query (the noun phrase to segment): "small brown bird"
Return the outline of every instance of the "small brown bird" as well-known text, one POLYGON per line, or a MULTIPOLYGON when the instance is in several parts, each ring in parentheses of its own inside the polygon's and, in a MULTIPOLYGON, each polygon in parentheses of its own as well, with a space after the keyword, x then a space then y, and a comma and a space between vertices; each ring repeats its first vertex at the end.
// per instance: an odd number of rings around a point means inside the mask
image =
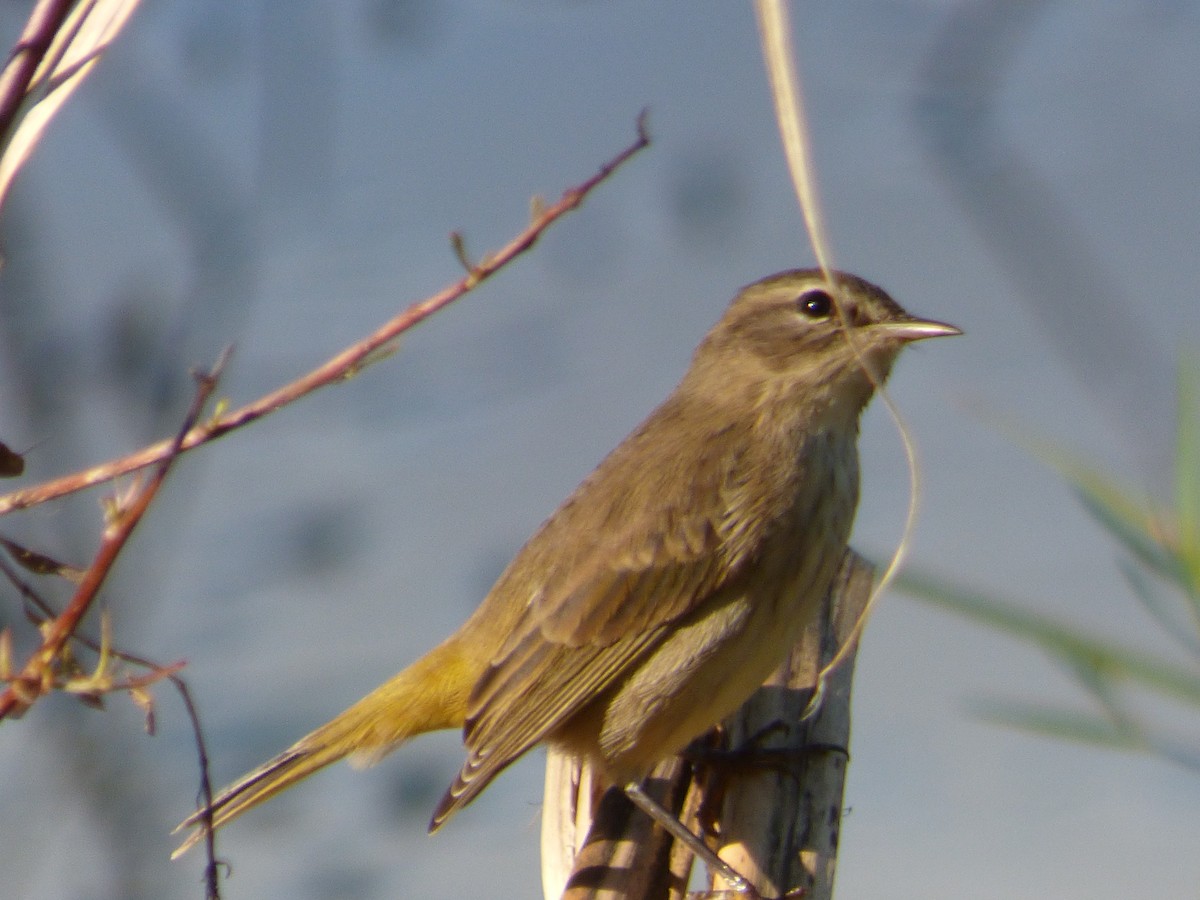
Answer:
MULTIPOLYGON (((211 806, 216 827, 349 753, 372 762, 419 733, 462 726, 468 759, 433 814, 431 832, 474 798, 508 765, 542 741, 594 762, 619 787, 633 786, 654 766, 738 708, 784 658, 829 588, 848 540, 858 497, 857 437, 860 414, 907 342, 961 333, 951 325, 911 317, 881 289, 852 275, 835 273, 836 288, 816 269, 774 275, 743 289, 696 350, 689 369, 673 393, 595 469, 522 548, 473 615, 448 639, 321 728, 222 791, 211 806)), ((199 828, 176 854, 201 838, 199 828)), ((201 822, 197 811, 180 828, 201 822)))

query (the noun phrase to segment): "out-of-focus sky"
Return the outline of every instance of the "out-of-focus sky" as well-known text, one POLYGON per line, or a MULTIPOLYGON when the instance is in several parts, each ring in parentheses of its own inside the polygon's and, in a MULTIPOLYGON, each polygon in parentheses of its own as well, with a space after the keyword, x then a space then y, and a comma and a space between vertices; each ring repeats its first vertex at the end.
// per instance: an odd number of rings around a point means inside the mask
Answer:
MULTIPOLYGON (((185 657, 218 782, 237 775, 331 716, 455 628, 537 523, 674 384, 695 344, 740 285, 811 260, 782 159, 749 4, 721 0, 653 3, 539 0, 147 3, 49 133, 1 220, 6 264, 0 279, 0 440, 29 451, 28 483, 99 461, 170 432, 188 402, 187 369, 237 345, 222 391, 238 403, 290 379, 461 273, 446 236, 461 229, 474 255, 501 244, 527 221, 531 195, 557 196, 631 140, 637 112, 648 106, 654 145, 504 274, 406 337, 396 357, 186 459, 125 556, 107 597, 121 644, 166 661, 185 657)), ((967 337, 908 350, 890 384, 919 444, 925 484, 912 562, 1149 649, 1168 647, 1121 582, 1114 549, 1054 474, 1019 448, 1001 418, 1059 441, 1153 493, 1168 486, 1175 359, 1199 334, 1200 12, 1189 2, 912 2, 796 3, 797 41, 835 263, 883 285, 911 311, 962 325, 967 337)), ((846 898, 1195 897, 1200 778, 1163 761, 1049 742, 979 722, 966 707, 983 696, 1087 704, 1039 654, 894 593, 871 620, 859 658, 838 894, 846 898)), ((434 839, 423 834, 430 808, 461 762, 456 735, 422 738, 368 772, 332 769, 227 830, 219 850, 233 865, 227 899, 538 895, 539 753, 517 765, 434 839)), ((56 698, 0 730, 5 895, 32 898, 200 897, 198 857, 169 864, 170 828, 192 807, 196 757, 178 701, 160 689, 158 737, 143 736, 138 713, 117 697, 104 715, 56 698)), ((864 485, 854 545, 881 557, 897 542, 908 494, 904 460, 893 427, 877 407, 863 421, 864 485)), ((87 560, 99 522, 95 495, 9 518, 3 532, 73 561, 87 560)), ((24 11, 11 3, 0 18, 5 42, 18 35, 24 11)), ((1196 725, 1155 712, 1196 741, 1196 725)))

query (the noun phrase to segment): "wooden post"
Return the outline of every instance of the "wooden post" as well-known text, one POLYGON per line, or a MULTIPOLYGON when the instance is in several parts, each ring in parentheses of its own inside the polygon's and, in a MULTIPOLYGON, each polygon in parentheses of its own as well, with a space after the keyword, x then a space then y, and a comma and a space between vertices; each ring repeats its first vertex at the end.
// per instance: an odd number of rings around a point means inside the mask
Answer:
MULTIPOLYGON (((755 884, 763 898, 783 897, 828 900, 832 895, 849 740, 853 651, 827 677, 824 696, 815 711, 808 710, 817 676, 850 637, 870 595, 873 569, 850 549, 822 611, 778 671, 705 743, 712 748, 662 762, 647 780, 647 790, 694 831, 706 835, 724 859, 755 884)), ((620 791, 599 786, 590 768, 552 750, 548 759, 542 841, 544 894, 548 900, 664 900, 740 897, 710 880, 707 892, 688 894, 692 857, 631 805, 620 791)))

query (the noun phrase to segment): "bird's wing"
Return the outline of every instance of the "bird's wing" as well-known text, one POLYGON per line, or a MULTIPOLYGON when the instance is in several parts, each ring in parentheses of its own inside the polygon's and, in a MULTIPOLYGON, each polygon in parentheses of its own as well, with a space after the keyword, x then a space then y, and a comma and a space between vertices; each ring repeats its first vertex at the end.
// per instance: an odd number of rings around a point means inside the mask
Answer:
MULTIPOLYGON (((473 691, 464 735, 469 757, 433 816, 433 829, 478 794, 498 772, 544 738, 605 689, 661 638, 670 624, 694 610, 741 573, 758 543, 747 524, 730 519, 730 508, 748 509, 731 501, 744 488, 742 460, 733 448, 746 445, 728 428, 687 444, 697 448, 689 459, 656 460, 652 475, 633 478, 627 468, 638 460, 637 443, 654 437, 638 432, 612 454, 530 541, 494 590, 526 592, 527 606, 473 691), (624 493, 617 486, 635 485, 624 493)), ((764 522, 759 509, 746 521, 764 522)))

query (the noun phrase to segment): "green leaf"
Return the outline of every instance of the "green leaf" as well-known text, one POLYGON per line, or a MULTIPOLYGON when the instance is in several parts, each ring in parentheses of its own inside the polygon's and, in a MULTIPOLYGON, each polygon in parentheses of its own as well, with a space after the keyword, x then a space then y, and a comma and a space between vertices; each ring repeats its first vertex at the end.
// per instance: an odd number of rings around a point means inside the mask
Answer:
POLYGON ((1175 498, 1178 521, 1178 554, 1188 574, 1188 591, 1194 601, 1200 603, 1200 354, 1181 354, 1178 379, 1178 403, 1175 474, 1175 498))
POLYGON ((1191 594, 1193 587, 1193 580, 1187 566, 1168 535, 1172 529, 1164 527, 1161 517, 1156 514, 1147 498, 1134 495, 1116 481, 1057 444, 1008 425, 1006 429, 1014 439, 1036 457, 1059 472, 1073 489, 1087 511, 1133 556, 1157 574, 1191 594))
POLYGON ((1089 672, 1088 677, 1131 682, 1200 708, 1200 672, 1103 639, 1088 636, 1077 629, 1016 605, 976 591, 969 591, 934 578, 909 572, 902 575, 895 582, 896 587, 911 595, 967 616, 1020 639, 1037 645, 1045 652, 1079 672, 1089 672))
POLYGON ((1149 569, 1186 592, 1190 593, 1190 578, 1183 560, 1167 546, 1158 529, 1153 528, 1153 519, 1140 509, 1130 509, 1124 497, 1113 485, 1101 482, 1097 475, 1095 480, 1076 479, 1072 484, 1083 506, 1128 552, 1149 569))
POLYGON ((973 703, 971 712, 980 719, 1033 734, 1061 740, 1067 740, 1113 750, 1151 753, 1192 770, 1200 771, 1200 756, 1193 746, 1163 736, 1145 732, 1132 725, 1127 719, 1117 722, 1090 713, 1005 701, 988 700, 973 703))
POLYGON ((990 700, 973 703, 973 713, 986 721, 1061 740, 1067 740, 1120 750, 1148 750, 1149 745, 1142 733, 1123 722, 1119 724, 1110 719, 1089 713, 1022 703, 990 700))
POLYGON ((1118 568, 1144 609, 1160 626, 1167 635, 1189 653, 1200 659, 1200 637, 1180 613, 1183 611, 1174 600, 1174 594, 1167 596, 1161 582, 1153 578, 1151 573, 1127 557, 1117 561, 1118 568))

